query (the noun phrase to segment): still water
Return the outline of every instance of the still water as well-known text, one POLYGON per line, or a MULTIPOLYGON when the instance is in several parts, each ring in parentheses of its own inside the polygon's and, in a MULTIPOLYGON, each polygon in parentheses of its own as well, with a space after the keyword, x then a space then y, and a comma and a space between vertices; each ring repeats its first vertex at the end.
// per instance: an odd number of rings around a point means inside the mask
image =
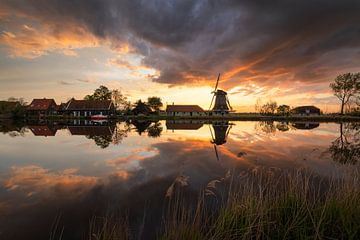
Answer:
POLYGON ((186 182, 185 187, 196 194, 212 180, 222 177, 230 170, 250 171, 257 167, 283 169, 306 168, 320 175, 329 176, 340 175, 343 168, 358 168, 358 161, 360 157, 360 142, 359 127, 358 123, 270 122, 220 121, 216 122, 184 121, 144 121, 120 122, 115 123, 101 122, 76 121, 64 123, 51 122, 23 123, 0 122, 0 239, 48 239, 55 221, 63 230, 63 239, 82 239, 87 231, 87 227, 93 216, 101 216, 115 209, 126 208, 135 227, 139 221, 150 239, 154 229, 159 223, 158 216, 168 189, 180 175, 186 182))

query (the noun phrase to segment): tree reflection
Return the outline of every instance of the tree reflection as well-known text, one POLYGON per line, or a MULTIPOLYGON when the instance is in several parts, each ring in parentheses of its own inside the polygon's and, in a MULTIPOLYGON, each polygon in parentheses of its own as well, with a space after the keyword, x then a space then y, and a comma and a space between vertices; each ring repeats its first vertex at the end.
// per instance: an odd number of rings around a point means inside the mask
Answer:
POLYGON ((114 132, 112 136, 112 143, 116 145, 120 144, 124 138, 126 138, 131 130, 130 124, 127 122, 120 122, 122 123, 117 123, 115 127, 114 132))
POLYGON ((160 122, 156 122, 154 123, 147 128, 147 132, 149 137, 154 137, 152 138, 160 137, 163 130, 163 127, 162 127, 160 122))
POLYGON ((25 136, 25 133, 28 131, 24 124, 25 123, 20 122, 8 121, 0 121, 0 132, 7 134, 11 137, 25 136))
POLYGON ((358 123, 340 123, 339 132, 339 137, 333 141, 330 147, 329 146, 329 151, 333 160, 343 164, 356 164, 360 157, 360 138, 359 134, 360 124, 358 123))
POLYGON ((257 122, 255 126, 255 130, 263 132, 267 134, 272 134, 276 132, 276 128, 274 122, 272 121, 259 121, 261 122, 257 122))
POLYGON ((102 147, 100 148, 104 148, 103 149, 108 147, 112 141, 112 136, 110 135, 86 135, 86 138, 91 139, 93 139, 96 145, 102 147))
POLYGON ((146 132, 146 131, 151 124, 153 122, 146 120, 134 120, 130 122, 134 125, 135 128, 135 131, 140 135, 145 132, 146 132))
POLYGON ((140 135, 143 133, 147 132, 147 135, 150 137, 157 138, 155 137, 160 137, 163 130, 163 128, 160 122, 154 122, 146 120, 143 121, 135 120, 131 122, 134 126, 135 127, 135 131, 140 135))

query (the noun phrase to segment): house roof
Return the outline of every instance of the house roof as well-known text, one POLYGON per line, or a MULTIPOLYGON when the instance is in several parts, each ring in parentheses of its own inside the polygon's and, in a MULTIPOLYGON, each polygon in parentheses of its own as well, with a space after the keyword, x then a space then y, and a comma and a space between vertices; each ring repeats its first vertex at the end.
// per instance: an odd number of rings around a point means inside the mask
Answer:
POLYGON ((27 110, 47 110, 53 105, 57 106, 54 100, 55 99, 47 99, 43 98, 45 99, 33 99, 29 106, 27 106, 27 110))
POLYGON ((45 125, 30 125, 28 126, 32 132, 35 136, 55 136, 55 135, 57 131, 56 129, 51 129, 49 126, 45 125))
POLYGON ((204 111, 200 106, 196 105, 168 105, 166 109, 166 112, 204 112, 204 111))
POLYGON ((77 100, 73 99, 69 101, 66 107, 66 110, 110 110, 113 105, 112 101, 110 100, 77 100))
POLYGON ((67 105, 67 103, 62 103, 58 105, 57 105, 56 109, 57 107, 57 111, 65 110, 67 105))
POLYGON ((308 110, 313 111, 320 111, 320 109, 314 106, 298 106, 300 107, 296 107, 292 110, 295 111, 300 112, 308 110))

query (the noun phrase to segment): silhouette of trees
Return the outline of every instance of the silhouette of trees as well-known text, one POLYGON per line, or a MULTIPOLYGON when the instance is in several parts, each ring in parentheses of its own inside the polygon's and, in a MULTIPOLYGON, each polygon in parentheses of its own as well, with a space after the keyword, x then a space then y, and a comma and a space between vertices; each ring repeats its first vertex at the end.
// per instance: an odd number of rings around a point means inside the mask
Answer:
POLYGON ((257 102, 255 106, 256 112, 257 110, 260 114, 269 115, 273 115, 275 112, 277 108, 277 104, 276 101, 269 100, 267 103, 263 104, 261 104, 261 100, 257 100, 257 102))
POLYGON ((150 108, 154 111, 158 112, 163 105, 163 104, 160 97, 152 96, 153 97, 148 97, 147 103, 150 108))
POLYGON ((333 91, 335 96, 341 101, 341 115, 345 114, 344 113, 344 106, 349 103, 350 100, 359 93, 360 87, 360 73, 347 73, 339 75, 335 78, 334 83, 331 83, 330 86, 331 87, 333 91))
POLYGON ((132 113, 136 115, 142 114, 145 115, 149 115, 152 111, 148 104, 145 102, 140 101, 142 100, 137 100, 139 101, 135 102, 135 107, 132 109, 132 113))
POLYGON ((112 96, 112 91, 111 91, 105 86, 101 85, 99 88, 95 89, 93 94, 91 95, 87 95, 83 98, 86 100, 111 100, 112 96))
POLYGON ((131 105, 130 101, 127 100, 127 97, 122 94, 120 90, 116 89, 115 89, 111 91, 111 97, 113 104, 114 102, 115 107, 117 110, 121 110, 126 111, 130 109, 131 105))
POLYGON ((277 107, 277 112, 279 115, 288 116, 290 113, 290 106, 286 105, 281 105, 277 107))

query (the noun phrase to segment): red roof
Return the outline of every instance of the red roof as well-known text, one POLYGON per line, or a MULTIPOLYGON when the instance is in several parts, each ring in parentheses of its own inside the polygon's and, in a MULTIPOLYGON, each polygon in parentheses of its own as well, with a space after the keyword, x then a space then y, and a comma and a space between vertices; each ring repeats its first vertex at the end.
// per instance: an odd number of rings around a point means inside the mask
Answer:
POLYGON ((110 110, 113 106, 113 104, 111 100, 77 100, 73 99, 71 100, 70 100, 66 108, 66 110, 110 110))
POLYGON ((52 129, 48 127, 50 126, 44 125, 30 125, 32 126, 28 126, 32 132, 35 136, 55 136, 55 135, 57 131, 56 129, 52 129))
POLYGON ((49 110, 50 107, 55 106, 56 108, 56 101, 55 103, 54 99, 47 99, 43 98, 45 99, 33 99, 31 103, 27 108, 27 110, 49 110))
POLYGON ((204 111, 200 106, 196 105, 168 105, 166 109, 166 112, 204 112, 204 111))

